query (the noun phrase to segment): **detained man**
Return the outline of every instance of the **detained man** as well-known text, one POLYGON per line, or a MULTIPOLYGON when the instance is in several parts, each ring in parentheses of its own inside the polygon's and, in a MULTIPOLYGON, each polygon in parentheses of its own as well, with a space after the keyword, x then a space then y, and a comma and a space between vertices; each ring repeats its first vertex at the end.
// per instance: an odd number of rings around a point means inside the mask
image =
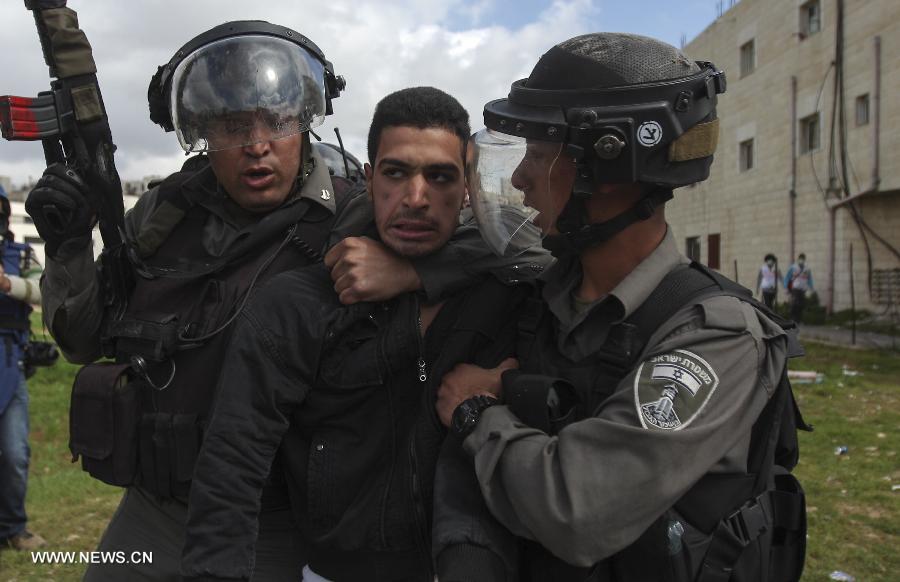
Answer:
MULTIPOLYGON (((445 432, 434 410, 440 375, 462 361, 488 368, 507 366, 515 335, 508 323, 525 291, 509 294, 507 286, 490 276, 436 304, 410 292, 387 301, 341 306, 344 255, 327 257, 333 273, 319 266, 276 276, 242 311, 220 379, 218 397, 194 476, 182 569, 184 576, 208 579, 247 579, 252 575, 260 493, 276 457, 285 469, 292 511, 311 558, 303 573, 306 580, 433 580, 430 547, 431 496, 434 468, 445 432), (510 297, 498 308, 490 298, 510 297)), ((468 115, 454 98, 434 88, 417 87, 387 95, 377 106, 369 132, 369 163, 365 167, 368 197, 355 203, 372 203, 375 219, 369 234, 399 256, 422 263, 445 247, 457 226, 465 195, 464 159, 469 132, 468 115)))

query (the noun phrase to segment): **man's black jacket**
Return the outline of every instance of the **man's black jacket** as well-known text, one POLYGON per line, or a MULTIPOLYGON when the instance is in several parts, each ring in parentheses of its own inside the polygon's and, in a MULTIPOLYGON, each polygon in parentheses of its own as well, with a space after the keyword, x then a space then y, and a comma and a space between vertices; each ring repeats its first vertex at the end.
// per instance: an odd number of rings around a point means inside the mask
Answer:
POLYGON ((333 580, 431 580, 430 539, 431 508, 434 468, 444 433, 434 411, 435 392, 442 375, 460 361, 492 368, 515 350, 515 311, 528 290, 511 290, 491 277, 448 300, 422 340, 419 330, 417 295, 407 294, 385 303, 365 303, 343 308, 337 301, 328 272, 316 266, 278 276, 257 294, 241 315, 221 377, 217 401, 193 479, 183 563, 183 574, 246 580, 251 572, 261 489, 278 450, 285 468, 296 520, 311 548, 310 566, 316 573, 333 580), (425 381, 421 379, 420 359, 425 361, 425 381))

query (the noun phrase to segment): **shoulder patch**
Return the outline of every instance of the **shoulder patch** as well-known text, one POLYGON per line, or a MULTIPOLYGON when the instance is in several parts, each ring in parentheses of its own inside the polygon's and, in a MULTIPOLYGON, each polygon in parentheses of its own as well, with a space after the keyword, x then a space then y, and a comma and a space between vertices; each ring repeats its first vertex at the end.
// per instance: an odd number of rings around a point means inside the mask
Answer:
POLYGON ((712 367, 698 355, 686 350, 676 350, 646 359, 638 368, 634 382, 634 396, 637 415, 644 429, 679 430, 689 425, 703 409, 718 385, 718 378, 712 367))

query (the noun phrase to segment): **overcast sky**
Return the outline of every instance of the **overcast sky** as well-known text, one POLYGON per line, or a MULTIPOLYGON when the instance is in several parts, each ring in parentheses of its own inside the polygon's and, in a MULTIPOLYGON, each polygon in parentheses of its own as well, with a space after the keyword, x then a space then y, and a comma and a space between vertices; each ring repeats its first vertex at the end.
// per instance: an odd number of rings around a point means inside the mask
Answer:
MULTIPOLYGON (((527 76, 539 56, 556 43, 579 34, 598 31, 632 32, 656 37, 678 46, 683 35, 690 40, 716 18, 716 0, 556 0, 401 0, 385 1, 363 0, 69 0, 68 5, 78 13, 80 25, 91 42, 117 151, 115 160, 122 179, 139 179, 148 175, 164 175, 178 169, 184 156, 175 138, 148 120, 146 87, 157 66, 168 61, 177 49, 195 35, 227 20, 262 19, 292 28, 311 38, 334 64, 336 73, 347 78, 348 88, 334 103, 335 114, 316 131, 326 141, 335 142, 333 127, 339 127, 348 150, 361 159, 365 157, 365 137, 375 103, 391 91, 410 86, 431 85, 453 94, 470 112, 473 128, 482 127, 482 107, 487 100, 505 96, 512 81, 527 76)), ((0 94, 34 96, 50 83, 32 18, 21 0, 4 0, 0 13, 0 94)), ((45 166, 39 143, 0 141, 0 176, 10 176, 15 186, 37 178, 45 166)), ((695 59, 714 60, 713 55, 691 55, 695 59)))

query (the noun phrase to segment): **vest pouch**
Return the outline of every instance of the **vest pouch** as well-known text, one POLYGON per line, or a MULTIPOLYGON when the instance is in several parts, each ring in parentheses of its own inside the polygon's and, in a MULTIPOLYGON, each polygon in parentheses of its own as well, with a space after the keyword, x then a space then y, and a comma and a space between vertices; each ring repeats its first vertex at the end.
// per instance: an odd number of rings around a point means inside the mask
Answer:
POLYGON ((128 317, 111 321, 107 324, 106 339, 114 339, 116 343, 116 349, 119 354, 138 355, 155 362, 161 362, 172 356, 176 351, 178 347, 179 320, 176 314, 164 313, 162 314, 143 314, 142 318, 128 317))
POLYGON ((793 582, 799 580, 802 574, 805 560, 807 529, 807 520, 805 494, 798 480, 783 467, 776 465, 774 469, 774 489, 769 493, 773 517, 772 545, 769 561, 769 582, 793 582))
POLYGON ((75 461, 81 458, 82 468, 95 478, 114 486, 129 486, 134 482, 137 460, 137 436, 140 380, 130 380, 127 364, 98 363, 85 366, 78 372, 73 385, 70 412, 70 434, 69 447, 75 461))
POLYGON ((142 487, 164 498, 186 498, 188 493, 201 441, 201 429, 197 414, 189 413, 146 413, 141 417, 140 436, 140 471, 142 487))
POLYGON ((604 576, 599 576, 597 580, 612 581, 653 580, 659 582, 692 582, 691 571, 691 551, 689 545, 702 544, 708 537, 701 534, 674 511, 668 511, 659 518, 633 543, 620 552, 599 564, 599 572, 604 565, 608 570, 604 576))

